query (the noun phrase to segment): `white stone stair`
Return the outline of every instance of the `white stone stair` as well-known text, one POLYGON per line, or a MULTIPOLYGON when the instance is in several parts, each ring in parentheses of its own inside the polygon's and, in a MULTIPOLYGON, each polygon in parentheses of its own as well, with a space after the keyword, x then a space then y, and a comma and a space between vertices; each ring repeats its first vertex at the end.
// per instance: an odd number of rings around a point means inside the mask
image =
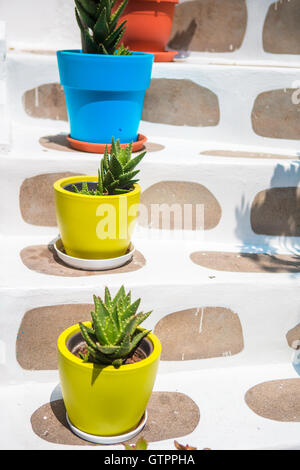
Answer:
MULTIPOLYGON (((198 233, 191 231, 176 233, 167 230, 163 235, 140 226, 136 231, 133 243, 146 260, 145 265, 136 271, 75 277, 60 276, 29 269, 22 261, 20 251, 34 245, 48 245, 57 234, 57 226, 34 225, 25 221, 20 210, 20 191, 25 180, 40 175, 68 172, 94 174, 100 161, 98 155, 44 148, 39 142, 41 138, 69 132, 67 122, 32 118, 25 112, 22 99, 25 92, 47 83, 58 83, 59 79, 55 55, 23 52, 36 46, 35 30, 23 46, 10 25, 9 30, 10 50, 5 59, 0 35, 0 82, 7 91, 0 100, 0 117, 5 123, 0 132, 0 258, 3 268, 0 273, 0 400, 0 432, 2 449, 88 449, 93 448, 46 442, 46 436, 38 437, 31 427, 31 417, 40 406, 61 398, 57 370, 24 370, 16 358, 16 344, 20 327, 25 314, 32 309, 41 307, 91 303, 93 293, 102 294, 105 284, 114 291, 123 284, 143 299, 143 307, 154 311, 145 325, 152 329, 167 315, 187 309, 210 307, 229 309, 237 315, 241 324, 244 347, 238 354, 223 353, 222 357, 175 361, 161 361, 155 392, 180 392, 192 399, 200 411, 200 421, 192 433, 175 437, 181 442, 202 448, 227 449, 300 449, 299 433, 300 427, 297 398, 287 394, 287 400, 295 403, 298 418, 293 422, 281 422, 259 416, 245 404, 245 395, 249 389, 263 382, 298 378, 300 374, 298 352, 289 347, 286 334, 300 323, 300 272, 271 272, 266 269, 259 273, 222 271, 193 264, 190 255, 196 251, 235 252, 237 260, 241 253, 280 254, 299 255, 300 237, 258 235, 252 231, 250 221, 251 206, 257 193, 271 187, 299 187, 299 148, 297 140, 266 138, 254 133, 251 122, 251 111, 258 93, 276 89, 295 89, 299 74, 298 56, 282 56, 264 53, 255 32, 262 26, 262 11, 266 13, 271 0, 260 1, 248 0, 249 27, 242 48, 231 54, 192 53, 188 59, 170 64, 154 64, 153 75, 155 79, 189 80, 212 91, 218 98, 221 119, 217 126, 206 127, 176 126, 142 121, 140 129, 150 142, 164 146, 159 151, 149 152, 141 167, 141 184, 144 191, 163 181, 182 181, 204 185, 218 201, 222 212, 220 221, 213 229, 198 233), (247 152, 272 156, 268 158, 217 156, 214 151, 247 152), (260 14, 260 23, 254 26, 260 14)), ((150 443, 150 449, 173 449, 173 438, 150 443)), ((65 43, 75 37, 71 26, 65 43)), ((26 202, 35 205, 34 193, 26 202)), ((55 24, 54 30, 59 32, 63 26, 55 24)), ((47 51, 47 44, 41 44, 42 52, 47 51)), ((36 0, 31 0, 31 7, 37 8, 36 0)))

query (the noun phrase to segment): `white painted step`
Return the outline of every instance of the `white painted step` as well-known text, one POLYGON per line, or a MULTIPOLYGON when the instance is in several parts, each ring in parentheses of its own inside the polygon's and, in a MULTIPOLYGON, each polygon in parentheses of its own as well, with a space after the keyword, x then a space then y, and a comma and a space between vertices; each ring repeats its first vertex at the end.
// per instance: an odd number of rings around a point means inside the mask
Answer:
MULTIPOLYGON (((287 151, 294 152, 298 150, 297 140, 286 138, 266 138, 255 133, 252 127, 251 118, 251 113, 255 101, 258 95, 264 92, 275 90, 294 90, 290 98, 296 102, 291 104, 291 111, 296 110, 299 96, 299 68, 287 67, 272 67, 202 64, 192 58, 185 61, 179 61, 172 63, 154 63, 152 79, 187 80, 185 87, 190 83, 203 87, 215 94, 218 100, 220 111, 220 119, 218 124, 206 127, 178 126, 167 124, 154 124, 150 122, 142 122, 141 130, 147 134, 154 133, 158 136, 173 138, 180 135, 182 139, 209 141, 217 145, 227 145, 258 146, 262 149, 275 146, 279 151, 287 151)), ((11 118, 13 123, 21 121, 24 125, 49 127, 47 120, 33 118, 26 114, 22 101, 25 92, 46 84, 59 82, 59 77, 57 63, 55 55, 46 55, 12 52, 7 55, 7 78, 11 118)), ((65 124, 55 123, 55 128, 62 130, 67 129, 65 124)), ((170 101, 170 115, 175 112, 170 101)), ((176 109, 176 113, 180 115, 180 109, 176 109)))
MULTIPOLYGON (((220 7, 218 2, 211 0, 211 6, 202 0, 198 9, 194 9, 194 2, 187 0, 179 0, 179 3, 186 3, 184 13, 180 4, 175 8, 181 11, 181 22, 179 19, 178 31, 186 34, 193 19, 197 26, 196 36, 205 37, 208 45, 197 52, 190 52, 191 56, 206 62, 240 64, 251 62, 255 64, 259 63, 267 65, 283 65, 298 66, 299 62, 298 57, 291 48, 286 47, 285 53, 273 53, 264 50, 263 39, 264 25, 269 8, 278 11, 277 22, 284 25, 278 31, 273 23, 273 36, 280 42, 286 41, 287 30, 294 37, 297 33, 295 25, 290 18, 291 14, 297 17, 297 0, 248 0, 237 2, 224 1, 225 6, 221 13, 226 15, 221 19, 218 11, 220 7), (220 38, 216 41, 223 52, 216 52, 210 47, 208 52, 206 52, 216 31, 220 31, 220 38), (228 38, 235 38, 237 29, 242 29, 240 46, 234 50, 228 38), (239 13, 244 10, 242 15, 239 13)), ((62 3, 58 0, 50 0, 44 5, 38 0, 29 0, 25 5, 23 0, 14 0, 14 3, 6 2, 1 5, 1 17, 7 24, 8 47, 23 50, 29 50, 52 51, 58 49, 69 49, 80 48, 80 36, 74 13, 74 0, 66 0, 62 3), (15 11, 19 11, 16 17, 15 11), (43 34, 47 30, 47 35, 43 34)))
MULTIPOLYGON (((140 181, 143 191, 162 181, 176 181, 197 183, 207 188, 220 205, 222 212, 218 225, 202 233, 185 233, 185 239, 198 239, 212 244, 245 245, 249 248, 260 246, 264 249, 290 250, 294 251, 299 245, 299 237, 269 236, 255 234, 251 229, 250 218, 251 205, 255 197, 259 192, 272 187, 299 187, 299 169, 297 152, 285 148, 284 155, 290 155, 291 159, 261 158, 238 158, 211 156, 210 151, 215 145, 213 141, 189 140, 159 136, 158 125, 153 125, 152 132, 148 134, 149 141, 161 145, 161 150, 148 153, 141 165, 140 181)), ((47 235, 50 241, 57 233, 57 228, 34 225, 25 221, 20 211, 20 190, 25 180, 40 175, 69 172, 77 174, 96 174, 99 166, 100 155, 60 151, 43 147, 39 142, 42 137, 56 135, 60 130, 57 126, 39 127, 28 127, 20 124, 13 127, 13 145, 10 153, 2 155, 0 162, 0 206, 1 212, 0 233, 4 235, 20 235, 24 236, 47 235)), ((280 157, 281 153, 277 147, 267 147, 263 151, 280 157)), ((140 228, 138 237, 146 239, 150 235, 148 229, 140 228)), ((260 146, 251 146, 250 151, 258 153, 262 152, 260 146)), ((245 146, 234 146, 236 151, 250 150, 245 146)), ((26 204, 36 204, 34 193, 26 204)), ((169 231, 164 237, 172 239, 175 235, 169 231)), ((67 124, 63 122, 63 128, 66 133, 67 124)), ((42 194, 37 193, 37 198, 42 198, 42 194)), ((143 124, 140 131, 144 131, 143 124)))
MULTIPOLYGON (((141 227, 136 232, 133 243, 146 260, 146 265, 137 271, 77 277, 54 276, 28 269, 21 260, 20 252, 30 245, 47 245, 57 234, 57 228, 28 224, 20 214, 19 193, 24 180, 38 175, 70 171, 78 173, 96 173, 100 156, 45 149, 38 141, 43 137, 69 131, 67 122, 31 118, 24 110, 23 101, 24 92, 59 80, 55 55, 35 54, 10 51, 5 62, 4 34, 0 34, 0 256, 3 268, 0 274, 0 398, 2 405, 0 412, 1 449, 65 449, 62 445, 48 443, 35 435, 30 424, 31 415, 44 403, 61 398, 57 371, 23 370, 16 359, 16 340, 24 314, 34 308, 76 303, 90 303, 94 293, 102 294, 106 284, 114 291, 122 284, 131 289, 136 297, 142 297, 144 309, 155 311, 144 325, 151 329, 168 314, 191 308, 224 307, 237 314, 241 324, 245 349, 234 355, 185 361, 162 361, 154 390, 186 393, 200 408, 200 423, 192 433, 177 440, 200 448, 225 449, 300 449, 300 422, 279 422, 257 416, 244 402, 245 393, 252 387, 264 381, 299 378, 299 354, 288 346, 286 334, 300 323, 300 273, 246 273, 219 271, 194 264, 190 258, 191 253, 198 251, 235 252, 238 259, 241 252, 284 254, 299 254, 300 237, 274 237, 253 234, 250 224, 250 207, 257 192, 272 187, 299 187, 299 151, 298 140, 266 138, 255 134, 251 122, 251 113, 254 101, 259 94, 271 90, 293 89, 296 97, 299 91, 299 67, 297 56, 267 54, 262 49, 260 31, 271 0, 247 0, 249 22, 243 46, 232 54, 192 54, 188 59, 170 64, 154 64, 153 79, 188 81, 208 89, 217 96, 220 109, 220 123, 210 127, 182 126, 142 122, 139 132, 145 133, 150 141, 163 146, 161 150, 149 154, 142 165, 141 184, 144 190, 161 181, 180 181, 202 184, 214 195, 222 208, 222 218, 217 226, 198 237, 194 232, 157 234, 141 227), (237 158, 216 156, 215 151, 268 153, 272 158, 237 158), (292 158, 281 159, 281 154, 292 158)), ((15 45, 21 49, 35 47, 36 41, 34 36, 22 42, 14 36, 15 45)), ((67 17, 52 30, 59 32, 62 26, 66 32, 65 40, 74 39, 74 30, 66 28, 67 17)), ((150 444, 150 449, 173 449, 173 439, 150 444)), ((53 1, 43 19, 52 23, 53 1)), ((12 11, 7 5, 6 14, 8 19, 12 11)), ((62 7, 68 10, 72 0, 62 7)), ((36 33, 45 23, 38 23, 36 33)), ((199 338, 202 333, 200 315, 199 338)), ((39 95, 36 91, 37 107, 39 95)), ((37 0, 31 0, 32 7, 37 0)))
POLYGON ((19 383, 29 382, 35 378, 44 381, 48 376, 53 377, 53 373, 24 371, 16 361, 15 343, 23 316, 28 311, 35 308, 54 305, 91 303, 93 294, 102 295, 106 284, 115 292, 123 283, 127 289, 132 289, 134 298, 142 297, 142 307, 144 311, 153 310, 153 314, 145 321, 145 326, 152 330, 158 322, 168 314, 188 309, 207 307, 220 307, 230 309, 237 314, 241 324, 244 341, 244 349, 238 354, 200 360, 163 362, 160 369, 163 373, 206 370, 208 369, 270 365, 280 363, 292 364, 296 353, 288 346, 286 334, 300 323, 300 273, 237 273, 223 272, 198 266, 193 263, 189 257, 192 252, 205 247, 197 243, 155 242, 136 240, 136 246, 145 258, 147 264, 139 270, 132 272, 103 274, 79 277, 69 277, 44 274, 28 269, 22 262, 19 254, 21 249, 29 245, 43 243, 43 239, 7 238, 2 236, 0 257, 6 269, 1 271, 0 284, 0 293, 2 309, 4 313, 0 318, 0 339, 4 352, 4 360, 1 366, 0 382, 4 385, 11 379, 19 383))
POLYGON ((7 151, 10 145, 11 138, 10 133, 10 121, 8 113, 7 99, 6 86, 6 65, 5 61, 6 55, 6 32, 5 23, 0 20, 0 153, 7 151))
MULTIPOLYGON (((299 436, 300 422, 279 422, 263 418, 257 415, 245 404, 244 397, 247 391, 255 385, 265 381, 296 378, 297 374, 289 364, 278 363, 272 366, 269 365, 228 369, 216 369, 200 371, 163 374, 159 373, 155 386, 155 391, 175 391, 184 393, 194 400, 200 410, 200 422, 194 431, 190 434, 177 439, 180 442, 198 447, 198 449, 209 448, 216 450, 265 450, 269 449, 288 450, 300 450, 299 436)), ((1 410, 0 433, 2 437, 0 448, 13 450, 20 449, 32 450, 47 449, 88 449, 92 447, 68 446, 49 443, 39 437, 32 431, 30 420, 33 413, 41 406, 50 401, 60 399, 61 395, 57 379, 44 383, 40 383, 33 379, 29 384, 17 385, 12 383, 0 387, 0 394, 1 402, 6 404, 1 410)), ((174 449, 173 439, 150 444, 150 450, 160 449, 169 450, 174 449)), ((120 445, 109 449, 123 449, 120 445)))

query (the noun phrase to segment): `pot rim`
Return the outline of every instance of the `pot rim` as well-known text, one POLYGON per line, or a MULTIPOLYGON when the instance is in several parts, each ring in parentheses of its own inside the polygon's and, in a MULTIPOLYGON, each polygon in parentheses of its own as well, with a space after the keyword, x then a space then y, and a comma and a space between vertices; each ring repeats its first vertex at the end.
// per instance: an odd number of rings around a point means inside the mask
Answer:
MULTIPOLYGON (((56 55, 61 55, 74 57, 75 56, 91 58, 95 60, 101 59, 106 61, 115 60, 119 58, 122 60, 128 59, 127 60, 135 59, 142 60, 151 56, 155 55, 149 52, 133 51, 132 50, 130 55, 124 54, 125 55, 105 54, 96 54, 86 53, 82 52, 82 49, 67 49, 65 50, 60 50, 56 51, 56 55)), ((169 0, 159 0, 162 1, 171 1, 169 0)))
POLYGON ((77 175, 79 176, 74 176, 60 179, 56 181, 53 185, 54 190, 59 193, 67 197, 74 198, 83 198, 87 200, 91 199, 95 201, 98 198, 105 198, 105 200, 122 198, 123 197, 130 197, 135 196, 141 192, 141 188, 139 184, 134 184, 134 189, 125 194, 109 195, 104 195, 100 196, 94 195, 87 195, 75 193, 64 189, 64 186, 71 184, 85 182, 98 182, 98 176, 94 175, 86 175, 88 176, 81 175, 77 175))
MULTIPOLYGON (((62 332, 58 338, 57 343, 57 347, 60 354, 70 363, 74 366, 79 368, 83 368, 87 370, 93 370, 95 367, 112 374, 117 373, 126 373, 135 371, 137 369, 148 366, 154 362, 160 357, 161 351, 161 344, 157 336, 150 332, 146 337, 153 345, 153 351, 147 358, 135 363, 122 365, 117 369, 113 366, 108 366, 91 363, 85 363, 79 358, 70 352, 66 345, 68 341, 72 336, 80 331, 80 327, 79 324, 75 324, 62 332)), ((86 327, 91 327, 92 322, 88 321, 83 323, 86 327)), ((142 331, 146 329, 138 327, 142 331)))

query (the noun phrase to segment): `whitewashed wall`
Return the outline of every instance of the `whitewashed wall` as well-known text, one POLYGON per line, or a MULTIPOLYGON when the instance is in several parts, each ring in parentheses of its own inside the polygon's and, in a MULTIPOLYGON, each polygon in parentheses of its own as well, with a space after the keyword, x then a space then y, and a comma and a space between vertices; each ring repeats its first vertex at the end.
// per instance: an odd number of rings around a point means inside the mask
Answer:
MULTIPOLYGON (((8 48, 31 50, 52 50, 74 48, 80 47, 80 36, 74 15, 74 0, 0 0, 0 20, 4 20, 7 25, 8 48)), ((299 65, 299 56, 292 54, 272 54, 264 51, 262 35, 264 23, 270 5, 274 4, 275 0, 246 0, 248 21, 246 32, 242 45, 238 50, 232 52, 216 53, 195 52, 191 54, 201 59, 213 61, 220 60, 224 63, 246 62, 281 63, 293 65, 299 65)), ((295 2, 299 0, 278 0, 278 8, 282 2, 295 2)), ((187 2, 191 0, 180 0, 180 3, 187 2)))
POLYGON ((7 39, 9 48, 24 49, 51 50, 66 48, 76 48, 80 46, 80 36, 74 14, 74 0, 0 0, 0 20, 4 20, 7 25, 7 39))

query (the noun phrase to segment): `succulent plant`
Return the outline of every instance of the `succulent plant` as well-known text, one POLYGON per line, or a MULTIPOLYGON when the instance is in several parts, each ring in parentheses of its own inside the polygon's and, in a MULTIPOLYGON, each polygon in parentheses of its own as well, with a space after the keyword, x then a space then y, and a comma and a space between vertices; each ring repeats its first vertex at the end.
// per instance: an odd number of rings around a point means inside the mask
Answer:
POLYGON ((131 356, 142 340, 150 331, 137 328, 152 312, 144 313, 137 313, 140 303, 140 298, 132 303, 130 290, 127 295, 123 285, 112 300, 108 287, 105 288, 105 297, 104 302, 100 297, 94 296, 95 311, 91 312, 92 322, 92 329, 80 322, 80 328, 83 339, 86 343, 87 355, 80 355, 85 362, 91 362, 103 365, 112 365, 117 369, 124 363, 127 358, 131 356))
POLYGON ((82 49, 83 53, 100 54, 108 54, 127 55, 131 54, 128 49, 122 45, 117 48, 125 31, 126 20, 122 22, 118 25, 119 20, 129 0, 124 0, 118 7, 114 9, 117 0, 75 0, 75 13, 78 25, 81 31, 82 49))
POLYGON ((80 194, 100 196, 105 195, 114 195, 128 193, 133 189, 133 185, 139 181, 136 177, 140 170, 135 170, 136 167, 140 162, 147 152, 143 152, 132 159, 132 143, 122 149, 119 140, 116 141, 112 138, 111 150, 109 155, 108 146, 106 146, 104 155, 101 160, 100 167, 98 171, 98 182, 96 190, 89 190, 88 185, 85 181, 82 185, 82 189, 80 190, 74 185, 72 186, 74 191, 80 194))

